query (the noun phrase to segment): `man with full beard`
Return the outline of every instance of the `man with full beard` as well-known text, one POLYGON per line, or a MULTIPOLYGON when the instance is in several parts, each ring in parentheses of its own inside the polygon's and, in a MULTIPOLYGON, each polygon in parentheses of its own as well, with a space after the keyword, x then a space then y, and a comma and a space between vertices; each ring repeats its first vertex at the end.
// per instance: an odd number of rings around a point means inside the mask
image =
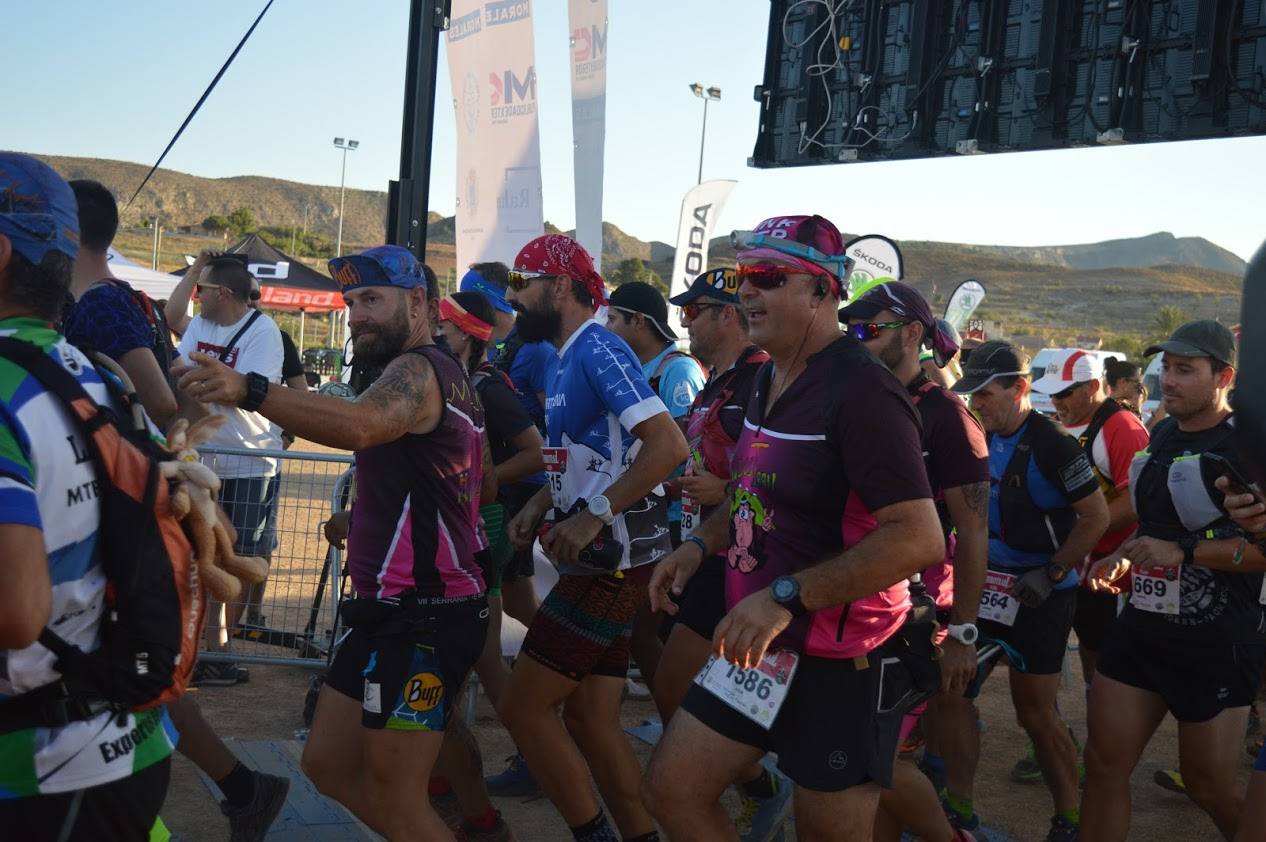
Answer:
POLYGON ((483 413, 458 362, 433 343, 428 316, 427 279, 413 255, 399 246, 381 246, 329 261, 350 310, 349 319, 356 359, 385 367, 380 378, 353 402, 297 390, 271 388, 263 376, 238 373, 205 354, 190 354, 198 367, 182 372, 181 387, 203 401, 238 406, 258 412, 298 436, 330 446, 355 450, 358 493, 352 509, 347 558, 356 598, 346 602, 343 615, 350 627, 321 692, 301 765, 318 789, 343 804, 370 827, 389 839, 451 840, 455 837, 423 797, 459 688, 481 652, 487 621, 486 585, 474 555, 479 548, 476 529, 482 468, 483 413), (359 714, 360 729, 347 727, 359 714))
POLYGON ((639 800, 640 767, 620 724, 619 711, 630 654, 633 619, 648 599, 647 585, 653 565, 671 549, 661 480, 688 456, 683 435, 643 376, 641 364, 627 344, 592 317, 605 298, 604 283, 581 245, 563 235, 547 235, 529 242, 516 257, 508 298, 517 313, 517 331, 524 342, 548 341, 558 348, 559 364, 546 396, 546 486, 530 500, 508 526, 509 538, 520 547, 530 545, 545 514, 552 509, 556 518, 541 544, 562 575, 532 621, 498 712, 539 783, 580 842, 648 841, 658 839, 655 824, 639 800), (591 773, 620 832, 617 836, 588 783, 591 773))

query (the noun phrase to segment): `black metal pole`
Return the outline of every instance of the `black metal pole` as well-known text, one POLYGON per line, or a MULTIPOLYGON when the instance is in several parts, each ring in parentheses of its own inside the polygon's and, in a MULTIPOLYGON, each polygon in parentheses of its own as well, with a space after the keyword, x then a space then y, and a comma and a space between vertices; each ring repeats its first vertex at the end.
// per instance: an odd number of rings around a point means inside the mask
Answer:
POLYGON ((1266 242, 1249 262, 1244 280, 1241 310, 1241 332, 1238 359, 1240 365, 1233 402, 1236 413, 1236 442, 1241 453, 1249 464, 1255 479, 1262 488, 1266 488, 1266 365, 1262 365, 1266 358, 1266 242))
POLYGON ((425 260, 432 140, 434 124, 437 67, 440 33, 448 28, 452 0, 411 0, 409 26, 399 179, 389 184, 389 205, 386 242, 407 247, 421 260, 425 260))

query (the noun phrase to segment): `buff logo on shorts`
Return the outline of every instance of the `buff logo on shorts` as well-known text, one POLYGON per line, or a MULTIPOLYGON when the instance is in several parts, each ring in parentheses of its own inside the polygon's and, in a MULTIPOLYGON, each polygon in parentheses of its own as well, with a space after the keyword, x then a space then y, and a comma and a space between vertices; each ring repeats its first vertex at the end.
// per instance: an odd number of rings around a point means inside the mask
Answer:
POLYGON ((433 673, 420 673, 412 676, 405 685, 404 700, 408 707, 417 712, 427 712, 436 708, 443 700, 444 690, 442 680, 433 673))

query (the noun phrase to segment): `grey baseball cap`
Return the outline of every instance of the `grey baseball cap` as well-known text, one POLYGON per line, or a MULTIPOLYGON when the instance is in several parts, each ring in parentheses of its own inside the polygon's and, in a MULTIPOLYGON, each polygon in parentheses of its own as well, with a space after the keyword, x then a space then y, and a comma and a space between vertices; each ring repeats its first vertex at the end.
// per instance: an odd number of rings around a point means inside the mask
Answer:
POLYGON ((1215 320, 1198 320, 1185 323, 1177 328, 1167 340, 1150 346, 1144 353, 1149 356, 1159 352, 1165 352, 1184 357, 1210 357, 1228 365, 1235 365, 1235 338, 1229 328, 1215 320))

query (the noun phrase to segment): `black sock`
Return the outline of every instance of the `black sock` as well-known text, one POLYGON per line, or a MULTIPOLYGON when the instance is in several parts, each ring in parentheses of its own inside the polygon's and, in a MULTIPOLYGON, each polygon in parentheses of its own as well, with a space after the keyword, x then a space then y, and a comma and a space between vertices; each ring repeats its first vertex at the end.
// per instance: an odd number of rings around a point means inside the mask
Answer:
POLYGON ((776 785, 772 775, 769 770, 762 767, 762 772, 756 779, 742 784, 743 791, 749 798, 763 799, 772 798, 776 793, 776 785))
POLYGON ((581 826, 570 828, 576 842, 619 842, 619 838, 611 826, 604 813, 600 811, 595 818, 581 826))
POLYGON ((246 806, 253 799, 255 790, 255 773, 238 761, 229 774, 216 782, 230 805, 236 807, 246 806))
POLYGON ((623 842, 660 842, 660 838, 657 831, 651 831, 651 832, 633 837, 625 837, 623 842))

